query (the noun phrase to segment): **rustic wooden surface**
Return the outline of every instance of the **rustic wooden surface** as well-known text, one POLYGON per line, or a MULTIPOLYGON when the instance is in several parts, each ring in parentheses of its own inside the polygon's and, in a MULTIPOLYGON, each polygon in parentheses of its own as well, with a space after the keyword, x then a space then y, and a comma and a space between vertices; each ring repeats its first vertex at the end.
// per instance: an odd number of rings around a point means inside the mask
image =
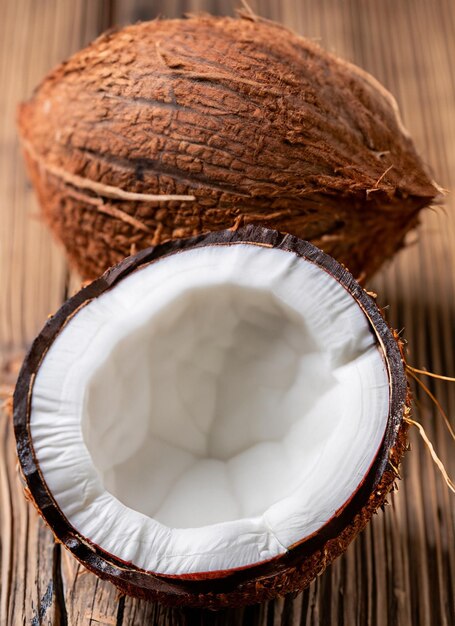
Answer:
MULTIPOLYGON (((299 596, 280 600, 265 606, 215 614, 191 611, 176 614, 149 603, 121 597, 111 585, 95 579, 55 544, 51 534, 22 495, 16 473, 11 424, 6 409, 0 418, 0 625, 98 625, 190 624, 345 625, 453 626, 455 622, 454 590, 455 586, 454 502, 431 462, 427 451, 415 433, 411 433, 412 450, 403 463, 403 480, 385 513, 379 513, 346 554, 299 596)), ((62 254, 38 218, 38 210, 24 172, 14 128, 15 107, 51 67, 110 26, 162 15, 172 17, 187 11, 207 10, 230 14, 239 3, 225 0, 1 0, 0 5, 0 294, 1 393, 6 394, 15 375, 18 359, 46 318, 79 282, 68 270, 62 254)), ((449 0, 258 0, 250 3, 257 13, 282 22, 372 72, 397 96, 406 124, 438 183, 448 190, 455 189, 455 2, 449 0)), ((371 283, 394 326, 404 331, 412 364, 455 376, 455 198, 449 193, 442 208, 427 211, 417 239, 371 283)), ((427 399, 417 389, 415 414, 422 422, 453 477, 455 473, 455 455, 444 425, 427 399)), ((429 380, 429 385, 450 415, 455 418, 455 385, 429 380)))

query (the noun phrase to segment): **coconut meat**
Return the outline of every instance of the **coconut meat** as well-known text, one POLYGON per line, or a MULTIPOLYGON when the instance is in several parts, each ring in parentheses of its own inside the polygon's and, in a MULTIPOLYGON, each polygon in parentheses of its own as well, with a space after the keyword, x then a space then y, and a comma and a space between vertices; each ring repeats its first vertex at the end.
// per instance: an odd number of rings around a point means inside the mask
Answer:
POLYGON ((167 575, 181 575, 238 568, 269 560, 320 529, 350 498, 369 470, 383 438, 389 411, 389 378, 378 340, 365 314, 345 288, 323 269, 291 252, 249 244, 205 246, 173 254, 142 267, 87 304, 70 319, 46 353, 33 385, 30 424, 36 458, 45 480, 60 509, 79 534, 120 559, 147 570, 167 575))

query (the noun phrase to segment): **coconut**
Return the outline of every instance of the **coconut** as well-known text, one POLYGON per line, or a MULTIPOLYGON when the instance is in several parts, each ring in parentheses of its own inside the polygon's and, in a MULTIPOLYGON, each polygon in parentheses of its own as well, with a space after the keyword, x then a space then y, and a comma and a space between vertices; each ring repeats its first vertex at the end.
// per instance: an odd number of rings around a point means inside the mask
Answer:
POLYGON ((376 303, 341 265, 310 243, 252 225, 236 231, 224 231, 157 245, 124 260, 70 299, 48 322, 32 346, 22 368, 14 395, 14 421, 18 455, 28 495, 61 543, 90 571, 113 582, 123 592, 168 604, 216 608, 245 605, 302 589, 348 546, 385 499, 394 484, 406 442, 407 385, 399 340, 386 324, 376 303))
POLYGON ((402 246, 406 232, 417 225, 419 210, 430 204, 438 193, 401 122, 395 100, 370 74, 322 50, 317 44, 271 22, 256 19, 200 16, 182 20, 158 20, 138 24, 104 35, 51 72, 19 111, 19 129, 30 175, 46 219, 67 250, 70 259, 84 277, 93 278, 131 252, 164 241, 255 222, 310 240, 349 267, 356 277, 368 277, 402 246))

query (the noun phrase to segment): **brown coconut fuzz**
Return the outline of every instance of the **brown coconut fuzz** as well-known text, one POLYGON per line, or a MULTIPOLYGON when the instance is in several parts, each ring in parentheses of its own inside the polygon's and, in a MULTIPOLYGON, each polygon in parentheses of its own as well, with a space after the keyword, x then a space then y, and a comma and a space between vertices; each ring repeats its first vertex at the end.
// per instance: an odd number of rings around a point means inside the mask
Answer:
MULTIPOLYGON (((390 330, 375 302, 342 266, 311 244, 290 236, 251 225, 234 231, 229 230, 202 235, 191 239, 168 242, 146 250, 124 260, 70 299, 48 322, 32 346, 20 373, 14 396, 14 422, 18 454, 27 494, 59 540, 84 566, 102 578, 110 580, 124 593, 154 600, 167 605, 213 608, 234 607, 260 602, 304 588, 348 546, 386 499, 399 477, 399 463, 405 451, 410 402, 401 343, 396 333, 390 330), (239 271, 245 258, 254 276, 261 272, 266 285, 283 286, 283 276, 289 281, 287 291, 273 293, 289 294, 289 308, 298 302, 305 307, 315 294, 320 298, 322 293, 339 308, 342 322, 333 345, 339 364, 332 373, 349 365, 343 341, 355 355, 354 368, 360 377, 368 371, 361 345, 370 346, 380 364, 381 377, 369 379, 371 386, 362 386, 360 396, 368 398, 368 407, 362 418, 362 424, 370 424, 377 413, 376 402, 381 397, 380 424, 378 444, 365 456, 363 445, 359 445, 360 455, 366 459, 365 471, 358 475, 348 496, 315 531, 290 542, 272 558, 207 570, 192 567, 201 554, 191 550, 194 543, 187 544, 188 567, 163 573, 134 564, 141 557, 146 564, 158 554, 159 560, 168 548, 165 533, 150 549, 145 536, 133 533, 133 515, 152 523, 147 516, 128 510, 130 535, 123 533, 121 516, 114 517, 115 528, 108 538, 117 550, 108 550, 93 539, 99 530, 105 532, 104 523, 99 520, 106 512, 101 509, 99 518, 91 514, 90 485, 83 455, 78 464, 72 463, 69 446, 52 444, 52 437, 69 435, 72 442, 79 438, 77 422, 75 429, 72 400, 74 393, 78 404, 88 406, 85 386, 73 386, 61 359, 73 359, 70 344, 83 355, 80 359, 91 359, 90 350, 94 350, 99 363, 109 363, 122 379, 124 373, 113 355, 117 345, 132 346, 134 356, 124 351, 122 361, 134 379, 134 364, 144 357, 135 349, 142 344, 147 354, 151 354, 150 346, 135 329, 148 328, 162 340, 160 316, 145 319, 143 306, 158 306, 160 285, 169 293, 169 283, 188 289, 197 296, 201 294, 200 283, 189 283, 190 271, 206 284, 226 285, 229 290, 236 281, 248 281, 248 271, 239 271), (131 321, 130 334, 119 337, 114 329, 113 340, 106 343, 108 326, 99 315, 107 315, 112 322, 124 328, 126 319, 131 321), (139 544, 135 558, 120 557, 120 537, 131 536, 134 551, 139 544), (72 486, 72 480, 85 493, 77 524, 74 515, 77 493, 72 486), (50 485, 62 471, 64 487, 60 494, 50 485), (362 335, 352 335, 354 319, 362 319, 362 335), (91 532, 83 532, 81 514, 87 515, 91 532), (234 264, 224 277, 219 277, 221 265, 224 269, 229 259, 234 264), (79 339, 78 332, 91 345, 87 348, 79 339), (104 344, 106 352, 100 354, 94 348, 104 344), (63 396, 59 396, 60 383, 65 391, 63 396), (89 328, 83 320, 91 320, 89 328), (380 381, 382 392, 376 391, 380 381), (341 294, 340 302, 334 294, 341 294)), ((343 457, 357 458, 356 442, 370 440, 364 436, 341 443, 340 425, 344 434, 346 422, 336 421, 329 430, 330 439, 336 430, 337 435, 332 441, 343 457)), ((325 316, 333 314, 334 306, 314 311, 315 315, 302 319, 318 340, 317 328, 326 328, 325 316)), ((167 523, 169 532, 183 533, 187 538, 197 534, 203 545, 216 526, 183 528, 167 523)), ((336 481, 328 480, 329 472, 324 474, 330 493, 337 491, 344 480, 342 465, 335 462, 336 481)), ((189 318, 192 337, 198 330, 205 333, 208 326, 183 308, 189 318)), ((310 516, 318 498, 325 503, 322 479, 304 517, 310 516)), ((105 490, 100 509, 124 506, 105 490)), ((121 453, 135 433, 133 409, 127 423, 133 425, 119 449, 121 453)), ((76 376, 84 375, 86 361, 75 359, 72 370, 76 376)), ((254 333, 246 343, 242 334, 234 352, 240 351, 240 363, 243 358, 242 345, 253 346, 254 333)), ((199 363, 204 363, 201 350, 197 350, 189 366, 193 372, 199 363)), ((265 397, 266 387, 257 386, 252 389, 253 399, 265 397)), ((241 517, 222 526, 224 534, 231 524, 257 523, 241 517)), ((296 442, 298 457, 305 457, 305 439, 296 442)), ((348 422, 355 423, 354 405, 347 404, 348 422)), ((317 410, 317 421, 309 424, 316 431, 325 416, 317 410)), ((284 423, 284 398, 279 420, 272 419, 272 423, 284 423)), ((256 416, 251 414, 246 432, 251 432, 256 416)), ((283 499, 289 501, 285 484, 280 484, 283 499)), ((218 339, 223 324, 211 324, 217 330, 214 339, 218 339)), ((176 362, 177 354, 171 350, 168 365, 176 362)), ((112 424, 105 433, 106 440, 114 434, 112 424)), ((283 518, 286 527, 292 528, 287 512, 283 518)), ((166 364, 160 358, 160 368, 169 376, 166 364)), ((279 371, 288 368, 288 363, 279 361, 279 371)), ((167 310, 161 309, 165 320, 172 319, 167 310)), ((99 422, 106 406, 102 403, 99 407, 99 422)), ((156 420, 161 423, 170 421, 160 414, 156 420)), ((183 318, 176 316, 173 321, 180 327, 183 318)), ((185 429, 176 426, 175 433, 179 437, 185 429)), ((219 373, 222 383, 227 372, 223 368, 219 373)), ((259 316, 255 321, 263 328, 264 319, 259 316)), ((137 394, 133 388, 133 396, 124 398, 128 404, 137 394)), ((235 534, 231 538, 228 548, 238 540, 235 534)), ((147 484, 153 480, 153 474, 147 474, 147 484)), ((366 431, 356 428, 356 437, 366 431)), ((323 439, 323 450, 329 443, 328 439, 323 439)), ((326 359, 332 358, 330 353, 323 352, 326 359)), ((306 379, 312 373, 304 368, 306 379)), ((312 355, 314 343, 308 344, 312 355)), ((257 544, 253 532, 251 542, 257 544)))
POLYGON ((399 119, 396 104, 390 94, 367 73, 327 53, 316 44, 268 21, 201 16, 183 20, 160 20, 134 25, 103 36, 51 72, 19 111, 19 129, 30 174, 48 223, 67 249, 69 257, 84 277, 93 278, 128 254, 133 244, 138 250, 168 240, 257 222, 311 240, 348 267, 355 276, 368 277, 402 246, 406 232, 417 224, 419 211, 431 203, 438 194, 399 119), (150 200, 149 195, 194 196, 195 200, 150 200))

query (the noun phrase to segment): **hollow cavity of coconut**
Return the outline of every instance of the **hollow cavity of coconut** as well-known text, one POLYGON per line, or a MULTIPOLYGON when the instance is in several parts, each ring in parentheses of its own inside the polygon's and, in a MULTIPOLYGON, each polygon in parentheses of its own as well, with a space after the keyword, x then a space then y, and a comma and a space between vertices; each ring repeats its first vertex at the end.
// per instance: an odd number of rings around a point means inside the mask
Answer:
POLYGON ((311 240, 348 267, 356 277, 368 277, 403 244, 405 233, 417 224, 419 211, 438 194, 402 125, 394 98, 366 72, 329 54, 312 42, 270 22, 205 16, 182 20, 154 20, 104 35, 48 75, 19 113, 19 127, 29 172, 48 223, 67 248, 69 257, 84 277, 93 278, 132 251, 168 240, 255 222, 311 240), (158 202, 156 194, 169 197, 158 202))
POLYGON ((166 604, 216 607, 245 605, 303 588, 346 548, 385 499, 397 476, 397 468, 405 446, 404 413, 406 409, 407 389, 400 347, 372 299, 337 262, 307 242, 252 226, 237 232, 226 231, 153 247, 123 261, 68 301, 48 323, 34 343, 22 369, 14 396, 14 420, 19 459, 29 495, 59 540, 85 566, 129 594, 152 598, 166 604))

